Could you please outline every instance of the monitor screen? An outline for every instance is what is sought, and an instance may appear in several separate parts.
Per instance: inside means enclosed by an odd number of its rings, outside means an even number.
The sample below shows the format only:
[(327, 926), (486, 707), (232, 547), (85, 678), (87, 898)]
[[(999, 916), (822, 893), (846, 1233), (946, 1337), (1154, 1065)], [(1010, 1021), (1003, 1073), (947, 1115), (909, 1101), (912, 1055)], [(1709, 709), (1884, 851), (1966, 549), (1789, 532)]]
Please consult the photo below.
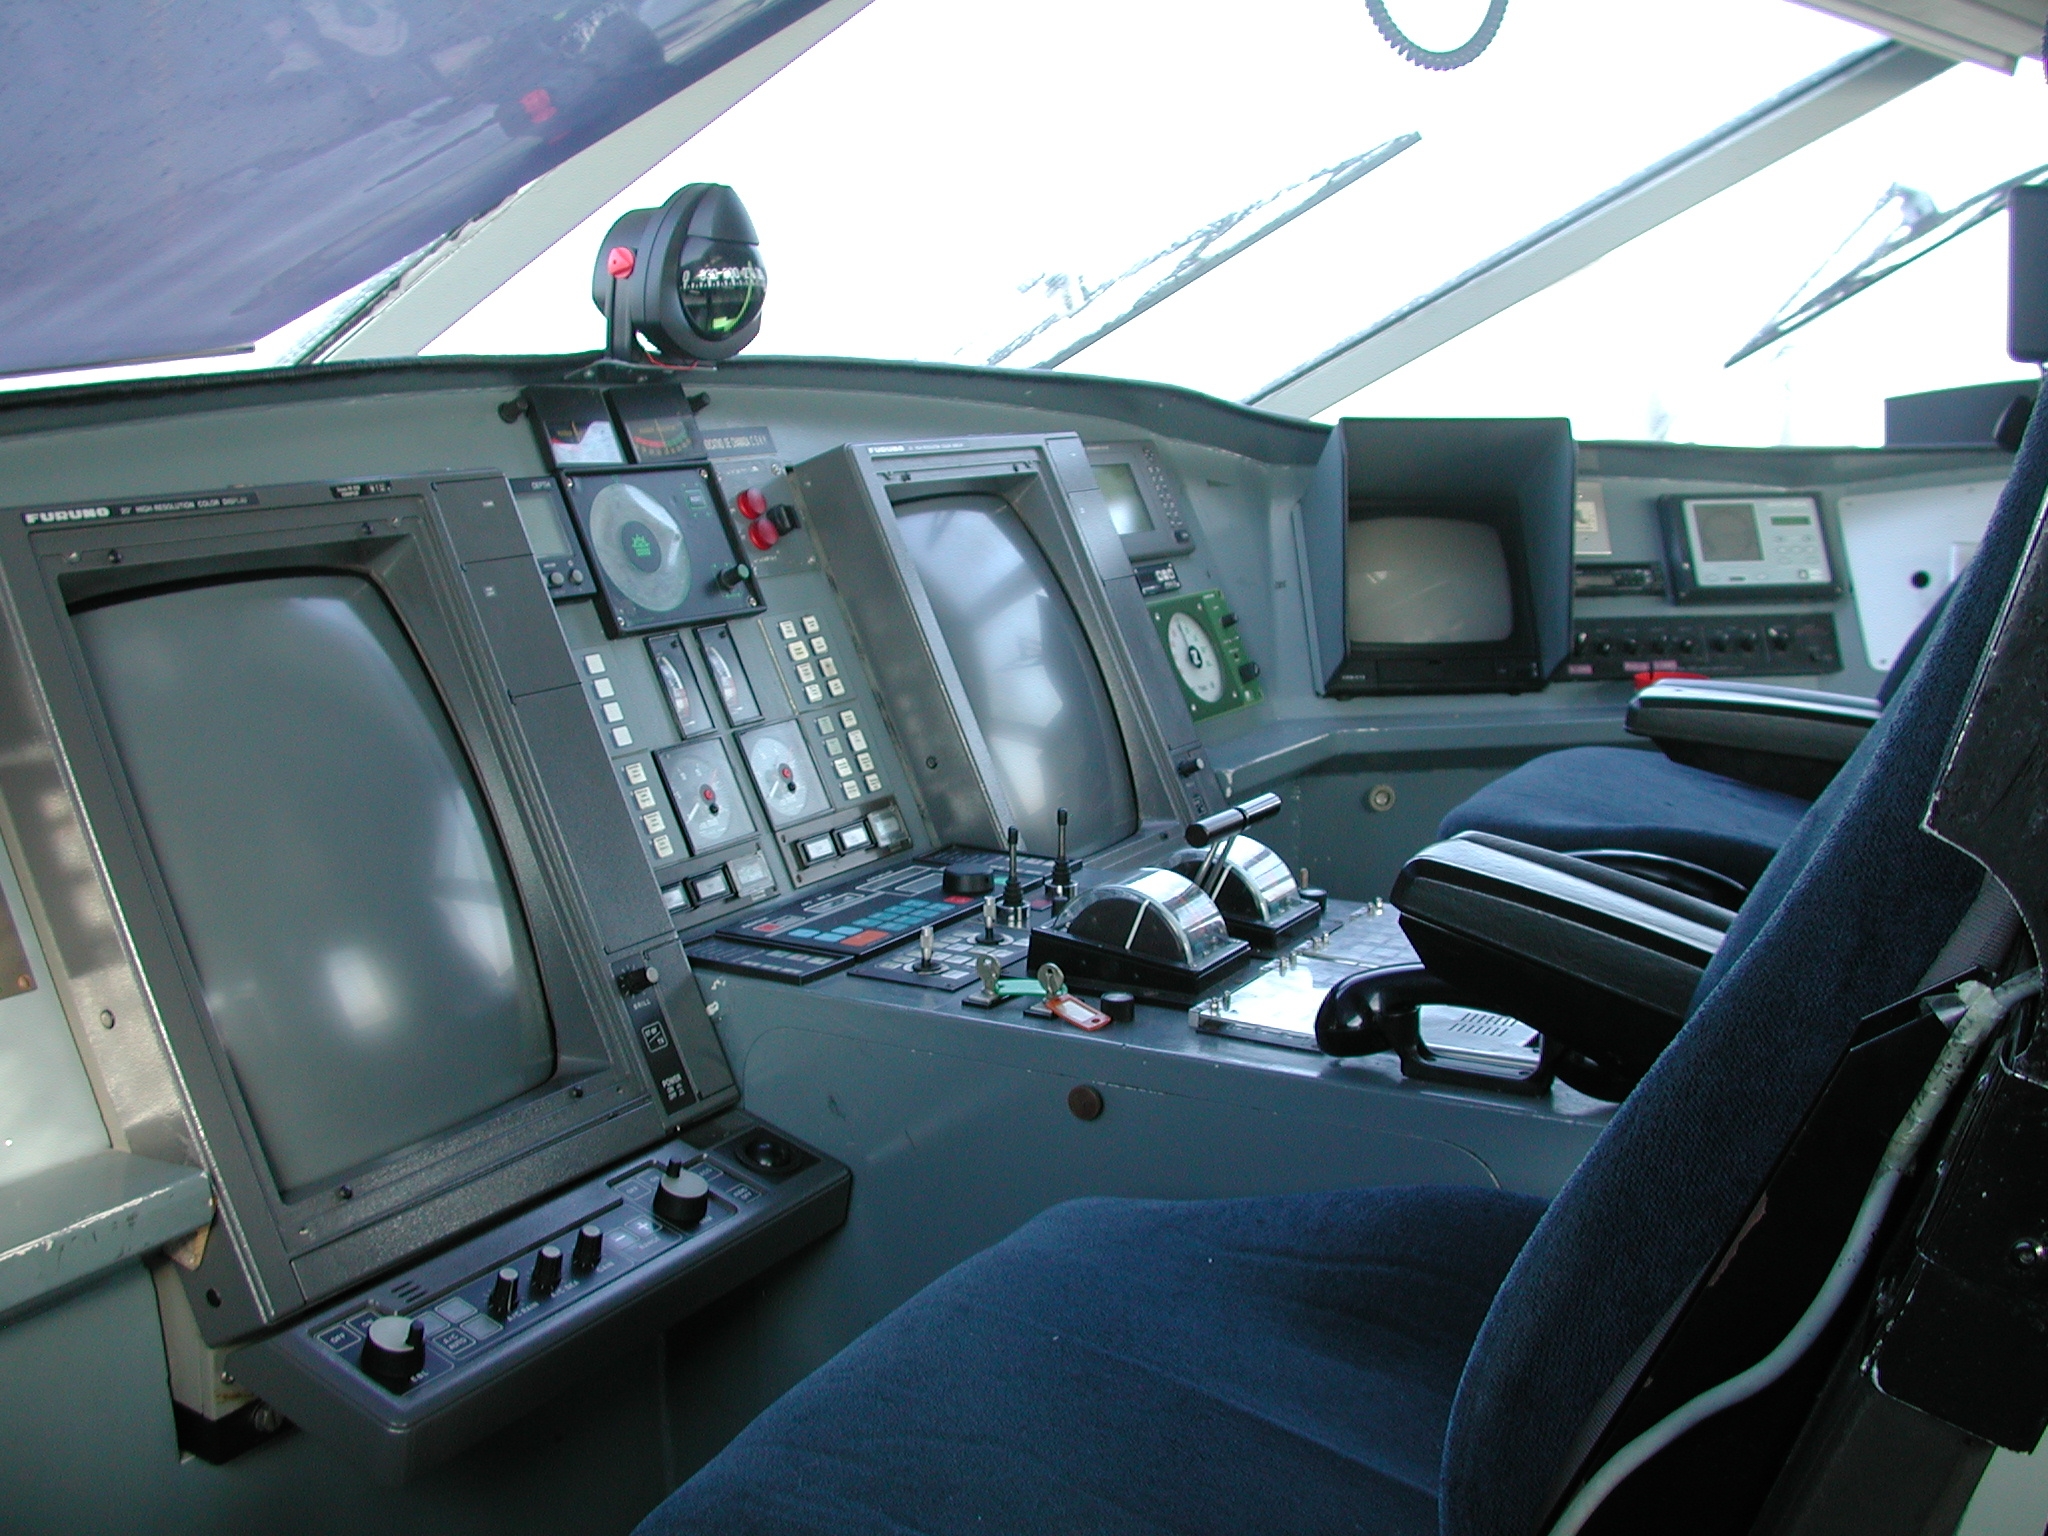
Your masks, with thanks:
[(1487, 524), (1459, 519), (1419, 517), (1380, 517), (1349, 523), (1346, 544), (1346, 604), (1349, 641), (1364, 645), (1426, 645), (1499, 642), (1513, 634), (1515, 614), (1507, 559), (1499, 532)]
[(515, 505), (532, 553), (539, 558), (565, 557), (571, 553), (559, 495), (550, 487), (544, 490), (524, 491), (515, 494)]
[(963, 494), (899, 504), (898, 524), (1028, 849), (1049, 854), (1056, 844), (1056, 810), (1070, 810), (1069, 849), (1078, 854), (1107, 846), (1137, 829), (1137, 809), (1128, 756), (1099, 666), (1076, 614), (1023, 520), (1007, 502), (993, 495)]
[(555, 1068), (554, 1041), (523, 913), (477, 782), (419, 658), (381, 592), (354, 574), (292, 574), (155, 591), (78, 612), (76, 628), (198, 976), (204, 1003), (282, 1192), (318, 1185), (497, 1107), (548, 1080)]
[(1115, 462), (1099, 462), (1092, 465), (1097, 484), (1106, 501), (1113, 525), (1120, 536), (1126, 536), (1151, 531), (1154, 526), (1153, 519), (1139, 488), (1134, 472), (1127, 464)]

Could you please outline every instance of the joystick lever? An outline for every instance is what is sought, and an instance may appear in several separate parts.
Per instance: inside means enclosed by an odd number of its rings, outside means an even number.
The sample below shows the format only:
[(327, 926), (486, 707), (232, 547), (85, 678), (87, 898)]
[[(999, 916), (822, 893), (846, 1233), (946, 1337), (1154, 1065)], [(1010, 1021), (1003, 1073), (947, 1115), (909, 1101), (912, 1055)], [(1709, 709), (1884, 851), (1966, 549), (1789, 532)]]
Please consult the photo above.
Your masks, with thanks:
[(1008, 875), (1002, 896), (1000, 916), (1004, 926), (1016, 929), (1025, 929), (1029, 922), (1029, 913), (1019, 871), (1019, 829), (1013, 825), (1007, 829)]
[(1058, 914), (1075, 895), (1075, 886), (1068, 856), (1068, 836), (1069, 812), (1064, 806), (1057, 809), (1057, 847), (1054, 865), (1048, 880), (1047, 891), (1054, 914)]

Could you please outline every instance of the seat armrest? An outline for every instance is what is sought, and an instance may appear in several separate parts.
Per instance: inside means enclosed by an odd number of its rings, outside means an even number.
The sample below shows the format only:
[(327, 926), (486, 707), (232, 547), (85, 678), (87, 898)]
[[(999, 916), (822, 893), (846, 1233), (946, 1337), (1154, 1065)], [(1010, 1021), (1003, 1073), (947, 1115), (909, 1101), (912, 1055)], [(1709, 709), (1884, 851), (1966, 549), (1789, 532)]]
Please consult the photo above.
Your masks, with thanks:
[(1835, 693), (1758, 684), (1671, 679), (1646, 686), (1629, 703), (1624, 725), (1629, 732), (1649, 738), (1673, 760), (1807, 799), (1817, 796), (1879, 718), (1880, 707), (1875, 700)]
[[(1600, 865), (1483, 833), (1470, 832), (1425, 848), (1402, 869), (1391, 898), (1420, 961), (1462, 1000), (1515, 1017), (1582, 1055), (1602, 1084), (1625, 1087), (1648, 1069), (1688, 1014), (1700, 976), (1718, 950), (1735, 915), (1724, 908)], [(1576, 1085), (1573, 1072), (1560, 1063), (1558, 1074)]]

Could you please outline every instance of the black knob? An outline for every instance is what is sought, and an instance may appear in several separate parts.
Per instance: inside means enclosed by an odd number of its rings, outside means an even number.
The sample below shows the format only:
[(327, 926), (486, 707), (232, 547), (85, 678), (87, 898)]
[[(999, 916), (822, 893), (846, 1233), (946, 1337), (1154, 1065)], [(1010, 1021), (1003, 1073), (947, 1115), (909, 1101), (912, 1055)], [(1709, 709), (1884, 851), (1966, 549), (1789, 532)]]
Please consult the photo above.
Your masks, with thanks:
[(671, 1226), (684, 1229), (693, 1228), (703, 1220), (709, 1205), (709, 1186), (699, 1174), (685, 1169), (679, 1160), (669, 1163), (653, 1197), (652, 1208), (654, 1216)]
[(1219, 620), (1222, 627), (1235, 627), (1238, 623), (1238, 616), (1233, 612), (1225, 612)]
[(573, 1247), (570, 1260), (572, 1272), (579, 1274), (587, 1273), (597, 1267), (602, 1258), (603, 1246), (603, 1234), (601, 1229), (593, 1224), (587, 1224), (580, 1229)]
[(794, 506), (785, 504), (770, 506), (766, 516), (779, 532), (786, 535), (794, 531), (800, 524), (799, 514)]
[(660, 974), (657, 968), (651, 965), (641, 965), (619, 972), (618, 984), (622, 992), (629, 996), (645, 991), (659, 983)]
[(506, 1267), (499, 1270), (486, 1304), (486, 1311), (493, 1317), (501, 1321), (509, 1317), (519, 1304), (520, 1294), (520, 1277), (517, 1269)]
[(979, 897), (993, 893), (994, 879), (989, 869), (971, 866), (957, 865), (946, 867), (943, 876), (943, 894), (950, 896)]
[(1754, 653), (1758, 647), (1758, 637), (1755, 632), (1746, 630), (1738, 633), (1736, 640), (1737, 648), (1746, 653)]
[(1729, 649), (1730, 637), (1725, 631), (1715, 631), (1708, 636), (1708, 648), (1715, 653), (1724, 653)]
[(715, 575), (715, 583), (720, 590), (729, 592), (737, 588), (752, 575), (751, 567), (743, 562), (721, 567)]
[(1262, 675), (1262, 669), (1258, 663), (1249, 660), (1242, 663), (1238, 669), (1240, 680), (1244, 682), (1250, 682)]
[(403, 1316), (378, 1317), (371, 1325), (360, 1355), (361, 1368), (376, 1381), (394, 1391), (404, 1392), (425, 1361), (425, 1328), (423, 1323)]
[(1135, 998), (1131, 993), (1119, 992), (1104, 992), (1100, 998), (1101, 1009), (1114, 1023), (1131, 1023), (1135, 1017)]
[(1197, 754), (1181, 758), (1175, 764), (1176, 771), (1180, 777), (1190, 777), (1199, 772), (1206, 766), (1204, 758)]
[(763, 1132), (748, 1140), (741, 1149), (741, 1156), (750, 1164), (766, 1173), (778, 1173), (792, 1166), (796, 1161), (796, 1151), (787, 1142)]
[(540, 1250), (535, 1259), (529, 1285), (529, 1293), (534, 1300), (543, 1300), (553, 1294), (560, 1282), (563, 1266), (563, 1255), (558, 1246), (547, 1245)]

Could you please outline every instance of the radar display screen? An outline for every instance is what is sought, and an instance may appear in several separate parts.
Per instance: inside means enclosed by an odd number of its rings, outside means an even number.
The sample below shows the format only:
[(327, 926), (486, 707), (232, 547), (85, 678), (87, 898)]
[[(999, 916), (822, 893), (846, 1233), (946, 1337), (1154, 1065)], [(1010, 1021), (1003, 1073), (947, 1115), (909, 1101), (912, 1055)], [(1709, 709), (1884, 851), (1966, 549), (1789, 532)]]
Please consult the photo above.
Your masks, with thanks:
[(576, 475), (565, 479), (574, 514), (606, 600), (601, 606), (611, 632), (620, 635), (752, 612), (759, 607), (750, 572), (737, 551), (726, 515), (706, 470), (693, 468)]

